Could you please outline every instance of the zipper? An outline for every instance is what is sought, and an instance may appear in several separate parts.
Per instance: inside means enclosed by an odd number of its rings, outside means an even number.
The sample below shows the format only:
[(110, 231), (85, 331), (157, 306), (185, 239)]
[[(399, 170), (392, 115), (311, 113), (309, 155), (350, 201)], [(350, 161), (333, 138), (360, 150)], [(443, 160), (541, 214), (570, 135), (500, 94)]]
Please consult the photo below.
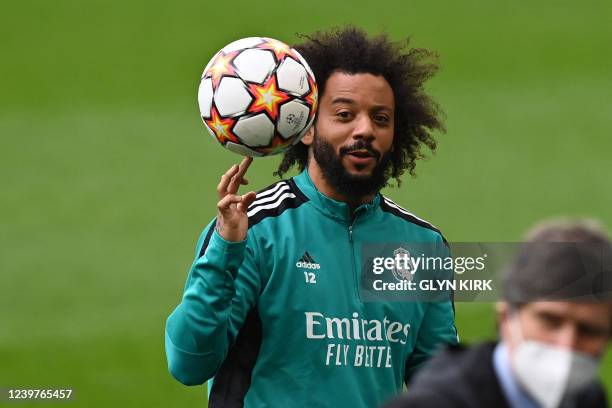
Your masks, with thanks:
[(355, 217), (348, 227), (348, 232), (349, 244), (351, 252), (351, 256), (352, 272), (354, 281), (354, 285), (356, 297), (361, 305), (363, 303), (361, 297), (359, 289), (359, 282), (358, 269), (356, 266), (356, 261), (354, 245), (353, 237), (353, 233), (354, 225), (358, 217), (359, 216), (355, 216)]

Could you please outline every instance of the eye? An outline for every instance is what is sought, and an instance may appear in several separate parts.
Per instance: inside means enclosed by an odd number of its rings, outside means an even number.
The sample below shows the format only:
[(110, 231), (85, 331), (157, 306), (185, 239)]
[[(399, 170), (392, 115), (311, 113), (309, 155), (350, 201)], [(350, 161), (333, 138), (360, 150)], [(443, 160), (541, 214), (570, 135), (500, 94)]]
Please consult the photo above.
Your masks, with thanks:
[(390, 119), (388, 115), (382, 114), (376, 114), (374, 117), (375, 122), (380, 125), (383, 126), (389, 125), (390, 121)]
[(353, 116), (352, 112), (351, 112), (347, 110), (343, 110), (336, 113), (336, 115), (339, 119), (343, 121), (347, 121), (351, 119)]
[(550, 313), (543, 312), (538, 315), (538, 317), (541, 325), (547, 329), (551, 330), (556, 329), (562, 326), (563, 322), (563, 317)]
[(581, 335), (588, 338), (605, 338), (608, 332), (605, 328), (594, 325), (586, 324), (578, 324), (578, 330)]

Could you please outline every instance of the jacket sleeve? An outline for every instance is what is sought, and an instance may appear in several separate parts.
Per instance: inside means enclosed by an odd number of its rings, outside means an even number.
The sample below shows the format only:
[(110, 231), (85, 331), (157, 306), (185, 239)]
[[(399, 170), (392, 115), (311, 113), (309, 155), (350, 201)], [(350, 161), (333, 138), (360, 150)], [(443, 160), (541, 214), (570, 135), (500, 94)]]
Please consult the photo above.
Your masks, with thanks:
[[(415, 372), (419, 370), (427, 361), (427, 360), (435, 355), (437, 351), (445, 345), (450, 344), (455, 345), (459, 343), (459, 338), (455, 323), (455, 312), (453, 298), (453, 292), (448, 292), (448, 299), (444, 300), (440, 299), (426, 303), (426, 309), (417, 337), (414, 349), (406, 362), (404, 382), (408, 384)], [(446, 257), (451, 256), (450, 251), (445, 241), (439, 235), (440, 239), (436, 244), (436, 252), (439, 256)], [(453, 279), (454, 271), (442, 272), (445, 279)]]
[(249, 310), (255, 306), (262, 286), (254, 248), (256, 244), (251, 231), (244, 242), (227, 242), (215, 230), (214, 220), (206, 229), (198, 245), (198, 253), (189, 274), (181, 302), (166, 320), (165, 347), (169, 371), (178, 381), (186, 385), (198, 385), (215, 375), (242, 325)]

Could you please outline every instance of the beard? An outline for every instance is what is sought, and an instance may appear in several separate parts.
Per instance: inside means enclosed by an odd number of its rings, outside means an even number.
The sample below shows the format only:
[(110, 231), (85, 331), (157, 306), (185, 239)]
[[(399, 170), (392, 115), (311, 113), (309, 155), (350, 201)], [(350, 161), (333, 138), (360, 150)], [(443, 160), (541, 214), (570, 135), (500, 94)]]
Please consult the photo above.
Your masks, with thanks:
[[(389, 177), (387, 174), (390, 166), (390, 152), (382, 154), (377, 150), (372, 147), (371, 143), (362, 139), (349, 146), (342, 147), (337, 155), (333, 146), (322, 137), (315, 131), (314, 138), (312, 146), (314, 158), (321, 169), (323, 178), (341, 194), (347, 197), (352, 201), (358, 201), (362, 198), (376, 193), (386, 185)], [(364, 149), (371, 153), (375, 160), (375, 165), (369, 175), (354, 175), (347, 171), (342, 162), (343, 157), (352, 151)]]

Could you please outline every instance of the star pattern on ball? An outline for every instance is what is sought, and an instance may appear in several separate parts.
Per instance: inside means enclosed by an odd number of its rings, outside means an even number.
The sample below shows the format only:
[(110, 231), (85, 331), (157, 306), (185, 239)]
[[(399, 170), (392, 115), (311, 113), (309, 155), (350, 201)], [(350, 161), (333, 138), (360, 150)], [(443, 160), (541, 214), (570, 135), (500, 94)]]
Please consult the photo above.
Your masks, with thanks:
[(259, 148), (260, 151), (267, 155), (272, 155), (280, 153), (285, 150), (287, 146), (291, 144), (291, 140), (287, 141), (283, 139), (280, 135), (276, 134), (273, 138), (270, 146), (268, 147)]
[(257, 113), (265, 110), (269, 115), (271, 119), (275, 121), (278, 117), (279, 113), (279, 105), (287, 101), (292, 98), (284, 92), (277, 89), (275, 76), (273, 74), (263, 85), (253, 84), (249, 84), (249, 89), (254, 98), (254, 100), (248, 110), (249, 113)]
[(291, 53), (291, 48), (286, 44), (277, 40), (265, 38), (265, 42), (258, 45), (257, 48), (264, 49), (272, 51), (275, 55), (278, 62), (282, 61), (285, 57), (287, 55)]
[(228, 141), (236, 143), (241, 143), (237, 136), (232, 132), (232, 128), (236, 121), (235, 119), (229, 118), (221, 118), (215, 106), (211, 111), (211, 119), (205, 119), (204, 121), (215, 134), (218, 140), (224, 145)]
[(309, 76), (308, 82), (309, 82), (310, 91), (309, 93), (305, 98), (305, 100), (309, 103), (311, 107), (310, 111), (311, 113), (311, 117), (314, 116), (317, 110), (318, 104), (318, 89), (315, 81)]
[(237, 76), (236, 72), (232, 64), (233, 59), (237, 56), (238, 52), (231, 52), (226, 54), (222, 51), (220, 51), (215, 58), (214, 62), (212, 63), (205, 76), (205, 78), (212, 78), (213, 89), (216, 89), (223, 76)]

